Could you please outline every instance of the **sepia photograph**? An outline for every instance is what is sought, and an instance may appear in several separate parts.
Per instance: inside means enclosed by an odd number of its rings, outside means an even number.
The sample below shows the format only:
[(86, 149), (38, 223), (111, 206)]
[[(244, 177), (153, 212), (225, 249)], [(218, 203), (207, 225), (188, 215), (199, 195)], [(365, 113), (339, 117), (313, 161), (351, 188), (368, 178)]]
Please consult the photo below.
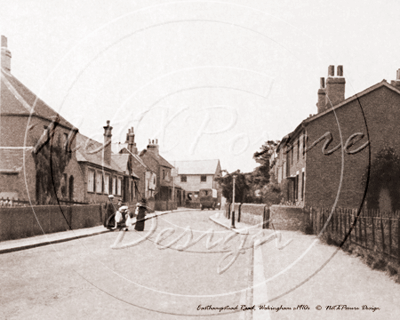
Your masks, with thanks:
[(205, 0), (0, 0), (1, 71), (0, 88), (0, 320), (100, 319), (203, 320), (400, 319), (400, 2), (392, 0), (352, 1)]

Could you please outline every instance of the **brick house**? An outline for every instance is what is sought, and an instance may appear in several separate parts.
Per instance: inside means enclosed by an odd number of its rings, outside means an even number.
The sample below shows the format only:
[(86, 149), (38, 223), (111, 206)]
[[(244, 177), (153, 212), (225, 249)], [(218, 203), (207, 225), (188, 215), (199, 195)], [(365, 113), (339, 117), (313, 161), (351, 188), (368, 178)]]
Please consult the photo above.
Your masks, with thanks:
[[(40, 175), (37, 175), (34, 158), (42, 147), (52, 141), (52, 146), (59, 143), (63, 154), (75, 148), (75, 136), (78, 130), (33, 93), (11, 74), (11, 52), (7, 49), (7, 37), (1, 36), (1, 56), (0, 109), (0, 198), (7, 197), (35, 203), (44, 195), (39, 193)], [(59, 201), (71, 201), (80, 202), (85, 201), (82, 192), (84, 186), (84, 182), (80, 173), (80, 167), (73, 152), (63, 173), (61, 185), (56, 192)], [(59, 155), (51, 154), (54, 159)]]
[(104, 128), (104, 143), (98, 142), (79, 133), (77, 135), (77, 145), (76, 154), (85, 183), (85, 201), (91, 203), (98, 203), (107, 202), (109, 194), (111, 194), (120, 199), (127, 204), (137, 202), (134, 184), (139, 178), (133, 170), (132, 156), (128, 154), (113, 154), (111, 150), (112, 134), (112, 128), (107, 120), (107, 124)]
[(217, 158), (212, 160), (177, 161), (174, 161), (175, 168), (177, 168), (178, 174), (174, 179), (176, 184), (181, 186), (185, 193), (185, 204), (192, 207), (200, 205), (199, 200), (200, 190), (205, 189), (218, 189), (218, 202), (221, 203), (221, 194), (218, 183), (214, 180), (221, 175), (221, 169), (220, 162)]
[[(400, 70), (397, 71), (397, 79), (389, 83), (384, 80), (344, 100), (345, 86), (345, 80), (342, 66), (337, 66), (337, 76), (334, 75), (334, 66), (329, 66), (327, 80), (321, 77), (317, 106), (318, 113), (304, 120), (289, 134), (283, 138), (276, 150), (276, 158), (271, 169), (277, 176), (278, 182), (286, 184), (285, 193), (285, 199), (308, 206), (343, 207), (359, 208), (367, 194), (367, 182), (366, 178), (371, 167), (377, 160), (377, 156), (386, 146), (391, 148), (400, 156), (400, 128), (398, 124), (400, 120)], [(390, 209), (392, 199), (387, 197), (388, 191), (383, 184), (379, 201), (379, 209)]]
[(154, 173), (149, 181), (151, 185), (150, 187), (154, 190), (154, 196), (156, 203), (157, 208), (157, 201), (168, 202), (175, 202), (177, 198), (173, 194), (173, 182), (170, 170), (174, 168), (166, 159), (164, 159), (159, 153), (158, 139), (154, 140), (149, 140), (149, 144), (148, 144), (146, 149), (142, 150), (139, 155), (142, 160), (152, 173)]
[(139, 179), (136, 182), (137, 198), (139, 199), (143, 198), (147, 199), (154, 198), (155, 194), (156, 184), (157, 175), (144, 162), (139, 155), (135, 140), (134, 128), (132, 126), (128, 131), (125, 143), (119, 146), (120, 149), (118, 153), (122, 155), (131, 155), (132, 166), (133, 170)]

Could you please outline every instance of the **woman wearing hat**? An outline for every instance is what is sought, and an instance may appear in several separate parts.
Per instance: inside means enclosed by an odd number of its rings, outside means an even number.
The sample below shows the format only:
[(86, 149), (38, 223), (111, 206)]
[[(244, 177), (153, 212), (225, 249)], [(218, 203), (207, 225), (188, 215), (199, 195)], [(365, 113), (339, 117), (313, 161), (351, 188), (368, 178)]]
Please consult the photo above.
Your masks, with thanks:
[(136, 210), (137, 214), (135, 228), (136, 231), (142, 231), (144, 230), (145, 222), (145, 217), (147, 208), (146, 205), (146, 199), (142, 199), (142, 201), (137, 204), (137, 206)]
[(113, 202), (114, 197), (113, 195), (109, 195), (108, 198), (109, 198), (109, 202), (107, 203), (105, 216), (104, 221), (104, 227), (111, 229), (115, 224), (114, 220), (116, 209)]

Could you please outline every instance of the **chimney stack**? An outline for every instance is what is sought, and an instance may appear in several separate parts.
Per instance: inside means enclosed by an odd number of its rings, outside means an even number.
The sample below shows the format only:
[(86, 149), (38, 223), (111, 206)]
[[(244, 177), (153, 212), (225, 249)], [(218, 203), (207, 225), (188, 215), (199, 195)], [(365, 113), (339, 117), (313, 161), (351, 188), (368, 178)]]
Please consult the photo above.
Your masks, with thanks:
[(128, 135), (128, 149), (131, 153), (136, 154), (138, 154), (138, 152), (135, 141), (134, 142), (135, 138), (134, 129), (132, 126), (129, 130)]
[(326, 78), (322, 77), (320, 79), (320, 87), (318, 91), (318, 100), (317, 105), (318, 113), (325, 111), (326, 100), (325, 85), (325, 79)]
[(147, 146), (147, 150), (151, 152), (157, 157), (159, 156), (159, 151), (158, 140), (157, 138), (154, 142), (154, 140), (150, 140), (149, 138), (149, 145)]
[(1, 37), (1, 68), (9, 72), (11, 71), (11, 52), (8, 50), (7, 45), (7, 39), (3, 34)]
[(112, 131), (113, 127), (110, 126), (110, 122), (111, 121), (107, 120), (107, 125), (103, 127), (104, 129), (104, 136), (103, 155), (103, 162), (108, 165), (112, 164), (111, 163), (111, 145)]
[(334, 76), (334, 66), (328, 66), (328, 77), (326, 83), (326, 104), (325, 111), (339, 104), (344, 101), (345, 91), (345, 79), (343, 76), (343, 66), (337, 66), (337, 77)]
[(400, 89), (400, 70), (399, 68), (396, 72), (396, 79), (391, 81), (391, 85), (395, 86), (399, 91)]

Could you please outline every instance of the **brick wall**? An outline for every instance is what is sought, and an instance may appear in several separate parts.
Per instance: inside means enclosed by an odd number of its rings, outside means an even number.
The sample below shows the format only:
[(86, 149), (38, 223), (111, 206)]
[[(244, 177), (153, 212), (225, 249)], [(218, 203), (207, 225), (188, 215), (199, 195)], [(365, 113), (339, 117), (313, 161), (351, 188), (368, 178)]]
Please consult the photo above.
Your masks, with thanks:
[(271, 229), (273, 228), (277, 230), (282, 230), (301, 231), (305, 232), (306, 225), (305, 220), (306, 218), (302, 208), (298, 207), (277, 205), (270, 206), (270, 221), (269, 228)]
[(43, 234), (69, 230), (70, 226), (74, 229), (76, 229), (101, 225), (103, 221), (103, 211), (99, 205), (91, 205), (83, 206), (76, 205), (74, 206), (40, 206), (26, 207), (0, 208), (0, 241), (23, 238)]
[(266, 206), (265, 204), (242, 204), (240, 208), (240, 222), (241, 222), (253, 225), (257, 225), (262, 226), (264, 210)]
[[(324, 142), (320, 142), (317, 146), (307, 152), (306, 185), (305, 206), (333, 206), (337, 198), (336, 206), (343, 207), (356, 207), (360, 206), (365, 189), (362, 179), (369, 162), (369, 151), (371, 151), (372, 163), (376, 154), (386, 145), (391, 146), (400, 154), (400, 128), (398, 124), (400, 117), (400, 95), (385, 87), (381, 87), (339, 109), (334, 113), (328, 113), (313, 121), (307, 127), (308, 145), (327, 132), (332, 132), (333, 140), (329, 146), (328, 150), (340, 143), (340, 133), (343, 140), (343, 146), (351, 135), (358, 132), (366, 134), (368, 129), (370, 145), (354, 155), (344, 152), (342, 162), (342, 152), (340, 148), (331, 155), (323, 155), (321, 149)], [(360, 146), (367, 141), (366, 135), (364, 138), (348, 150), (353, 150)], [(366, 123), (365, 123), (362, 111), (365, 115)]]

